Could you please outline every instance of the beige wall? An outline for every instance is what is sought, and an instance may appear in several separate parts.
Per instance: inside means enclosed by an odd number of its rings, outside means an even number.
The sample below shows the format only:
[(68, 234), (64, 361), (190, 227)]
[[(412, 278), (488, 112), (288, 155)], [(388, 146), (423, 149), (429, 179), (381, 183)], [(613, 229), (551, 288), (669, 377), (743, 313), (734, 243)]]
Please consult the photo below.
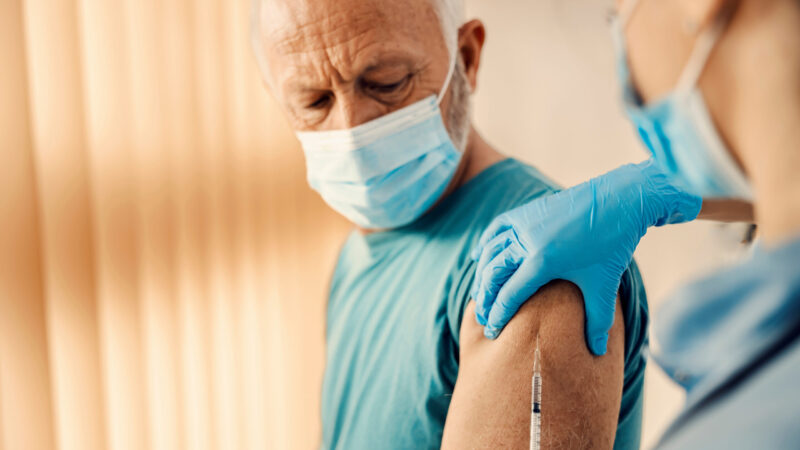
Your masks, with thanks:
[[(611, 0), (468, 0), (468, 16), (482, 19), (487, 26), (487, 37), (475, 106), (475, 122), (480, 131), (503, 152), (535, 165), (562, 184), (569, 186), (625, 163), (642, 161), (646, 158), (632, 128), (624, 118), (620, 104), (612, 44), (606, 18), (612, 4)], [(644, 239), (636, 253), (649, 296), (651, 316), (657, 316), (659, 306), (674, 287), (739, 256), (739, 228), (720, 230), (718, 226), (706, 223), (651, 230)], [(646, 372), (644, 431), (644, 448), (650, 447), (682, 405), (683, 395), (652, 362)]]
[(314, 448), (320, 437), (319, 394), (323, 364), (324, 294), (334, 257), (347, 226), (306, 187), (301, 153), (275, 105), (264, 93), (247, 44), (247, 2), (216, 0), (10, 0), (0, 2), (0, 230), (0, 449), (173, 449)]
[[(301, 153), (277, 108), (263, 90), (247, 47), (247, 1), (213, 0), (5, 0), (0, 3), (0, 261), (0, 450), (35, 449), (314, 448), (320, 438), (319, 395), (323, 361), (324, 295), (333, 260), (347, 226), (306, 187)], [(617, 113), (616, 92), (602, 7), (592, 1), (470, 0), (469, 11), (487, 21), (488, 38), (475, 113), (477, 125), (501, 150), (535, 164), (561, 182), (569, 185), (623, 163), (643, 158), (629, 128)], [(655, 231), (645, 239), (638, 254), (654, 308), (675, 283), (719, 263), (723, 241), (711, 239), (708, 225)], [(647, 383), (645, 442), (649, 442), (680, 404), (680, 397), (651, 368)]]

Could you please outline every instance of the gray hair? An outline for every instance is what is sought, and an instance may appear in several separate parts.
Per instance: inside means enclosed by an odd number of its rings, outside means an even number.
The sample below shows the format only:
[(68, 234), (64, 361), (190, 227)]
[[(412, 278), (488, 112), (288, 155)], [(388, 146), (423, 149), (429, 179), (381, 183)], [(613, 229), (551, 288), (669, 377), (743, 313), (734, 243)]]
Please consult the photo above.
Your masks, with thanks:
[(471, 129), (471, 91), (468, 78), (464, 67), (461, 62), (461, 58), (458, 58), (449, 90), (451, 97), (445, 119), (446, 128), (453, 143), (459, 151), (464, 152), (468, 143), (469, 133)]
[[(431, 0), (438, 15), (450, 58), (454, 57), (457, 51), (458, 31), (465, 19), (464, 0)], [(264, 58), (264, 51), (261, 33), (261, 7), (264, 0), (251, 0), (250, 23), (250, 39), (252, 49), (263, 78), (267, 80), (268, 66)]]

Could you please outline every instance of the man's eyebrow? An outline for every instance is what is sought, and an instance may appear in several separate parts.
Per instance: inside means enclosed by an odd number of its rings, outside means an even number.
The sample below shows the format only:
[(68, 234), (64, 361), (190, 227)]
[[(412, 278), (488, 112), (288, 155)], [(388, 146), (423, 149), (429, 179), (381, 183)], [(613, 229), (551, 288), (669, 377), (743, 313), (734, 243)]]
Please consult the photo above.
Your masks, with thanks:
[(404, 67), (409, 70), (413, 70), (415, 65), (410, 55), (395, 55), (388, 58), (383, 57), (376, 61), (369, 63), (364, 69), (359, 72), (363, 74), (390, 67)]
[(284, 88), (287, 92), (298, 93), (314, 91), (324, 90), (324, 88), (317, 87), (313, 87), (311, 83), (303, 81), (303, 77), (299, 73), (295, 73), (290, 76), (286, 76), (287, 80), (283, 84)]
[[(412, 72), (418, 71), (426, 62), (415, 62), (412, 54), (402, 51), (391, 51), (393, 52), (383, 53), (368, 60), (352, 81), (354, 81), (367, 74), (383, 69), (400, 67)], [(311, 72), (298, 67), (293, 67), (285, 77), (287, 81), (284, 83), (284, 88), (287, 92), (302, 93), (318, 91), (322, 91), (330, 88), (330, 86), (323, 87), (319, 85), (315, 86), (313, 81), (309, 81), (307, 77)]]

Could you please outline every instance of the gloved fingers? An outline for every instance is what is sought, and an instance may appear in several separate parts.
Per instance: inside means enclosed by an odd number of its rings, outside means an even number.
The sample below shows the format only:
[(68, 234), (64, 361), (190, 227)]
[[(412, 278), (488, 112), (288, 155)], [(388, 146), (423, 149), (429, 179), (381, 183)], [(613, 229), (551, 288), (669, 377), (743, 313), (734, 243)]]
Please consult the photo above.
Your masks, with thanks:
[[(586, 311), (586, 343), (589, 347), (589, 349), (594, 355), (601, 356), (605, 355), (608, 347), (608, 333), (614, 323), (614, 313), (616, 309), (616, 302), (612, 302), (607, 310), (592, 312)], [(599, 302), (605, 302), (605, 300), (593, 295), (584, 296), (584, 302), (587, 304), (596, 304)]]
[(481, 284), (478, 295), (475, 299), (476, 303), (476, 317), (480, 325), (485, 326), (488, 314), (497, 294), (501, 288), (517, 269), (521, 261), (520, 255), (518, 250), (513, 242), (510, 246), (505, 248), (482, 269), (481, 274)]
[(471, 294), (472, 299), (476, 299), (480, 289), (482, 288), (484, 269), (496, 256), (513, 243), (514, 236), (512, 230), (507, 230), (497, 236), (484, 246), (476, 267), (475, 278)]
[(550, 281), (549, 275), (544, 272), (541, 261), (528, 259), (523, 262), (500, 289), (491, 307), (484, 330), (484, 335), (491, 340), (498, 337), (502, 330), (517, 312), (522, 305), (542, 286)]
[(585, 272), (587, 276), (577, 275), (568, 278), (578, 285), (583, 295), (585, 310), (585, 330), (587, 346), (593, 355), (602, 356), (607, 352), (607, 344), (609, 333), (614, 321), (617, 294), (624, 269), (613, 269), (605, 271), (595, 266), (590, 272)]
[(584, 294), (584, 299), (586, 314), (586, 338), (589, 349), (594, 355), (601, 356), (607, 352), (607, 344), (610, 330), (613, 325), (616, 305), (616, 294), (591, 293), (588, 295)]
[(505, 214), (495, 218), (486, 229), (482, 233), (478, 243), (473, 249), (471, 254), (472, 260), (478, 260), (485, 246), (496, 237), (511, 228), (511, 226), (505, 218)]

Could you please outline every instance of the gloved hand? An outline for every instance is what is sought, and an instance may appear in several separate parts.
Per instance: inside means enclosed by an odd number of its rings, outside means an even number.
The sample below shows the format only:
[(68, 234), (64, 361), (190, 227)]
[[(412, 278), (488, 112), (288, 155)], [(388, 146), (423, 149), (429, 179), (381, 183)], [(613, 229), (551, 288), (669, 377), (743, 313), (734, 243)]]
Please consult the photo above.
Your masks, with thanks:
[(544, 285), (555, 279), (563, 279), (575, 283), (583, 293), (586, 315), (586, 338), (589, 349), (595, 355), (605, 355), (609, 331), (613, 323), (617, 295), (623, 273), (631, 263), (636, 246), (649, 227), (695, 220), (700, 211), (702, 199), (672, 184), (655, 161), (649, 160), (636, 165), (626, 165), (570, 189), (539, 199), (498, 216), (484, 232), (471, 257), (478, 262), (472, 298), (476, 301), (476, 314), (487, 338), (494, 339), (523, 304)]

